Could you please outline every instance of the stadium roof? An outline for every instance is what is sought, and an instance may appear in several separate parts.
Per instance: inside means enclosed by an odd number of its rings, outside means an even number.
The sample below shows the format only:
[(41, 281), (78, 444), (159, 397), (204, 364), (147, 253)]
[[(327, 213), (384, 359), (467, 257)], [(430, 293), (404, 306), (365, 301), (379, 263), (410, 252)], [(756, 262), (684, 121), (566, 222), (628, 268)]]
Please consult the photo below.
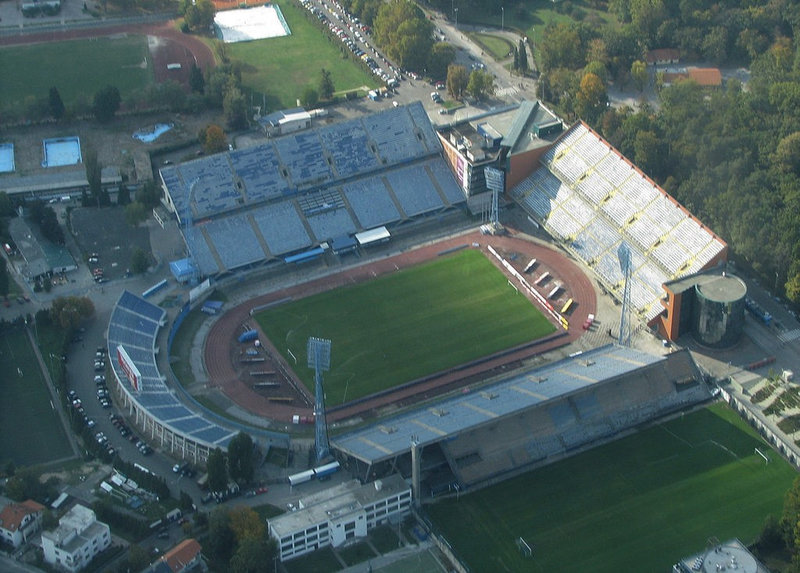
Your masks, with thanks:
[(589, 386), (610, 380), (664, 360), (664, 356), (656, 356), (622, 346), (606, 346), (555, 362), (547, 366), (518, 373), (507, 379), (479, 390), (455, 396), (355, 431), (331, 438), (332, 447), (371, 465), (410, 451), (411, 440), (416, 440), (423, 446), (454, 436), (495, 419), (512, 415), (538, 404), (564, 396)]
[(546, 229), (592, 269), (611, 293), (621, 297), (623, 281), (616, 253), (621, 242), (625, 241), (631, 249), (632, 270), (631, 302), (648, 322), (665, 310), (659, 300), (663, 294), (661, 285), (670, 280), (699, 271), (726, 257), (727, 246), (724, 242), (585, 124), (581, 122), (567, 130), (542, 157), (543, 166), (513, 188), (510, 193), (527, 211), (543, 222)]

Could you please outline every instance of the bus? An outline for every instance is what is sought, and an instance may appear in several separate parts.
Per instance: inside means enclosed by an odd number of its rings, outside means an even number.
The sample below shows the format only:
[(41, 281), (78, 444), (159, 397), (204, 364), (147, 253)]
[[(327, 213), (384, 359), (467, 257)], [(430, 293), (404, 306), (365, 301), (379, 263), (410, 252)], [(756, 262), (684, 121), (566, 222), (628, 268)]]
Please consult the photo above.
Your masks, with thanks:
[(573, 299), (571, 298), (566, 301), (566, 302), (562, 307), (560, 312), (562, 315), (570, 312), (572, 308), (573, 303)]

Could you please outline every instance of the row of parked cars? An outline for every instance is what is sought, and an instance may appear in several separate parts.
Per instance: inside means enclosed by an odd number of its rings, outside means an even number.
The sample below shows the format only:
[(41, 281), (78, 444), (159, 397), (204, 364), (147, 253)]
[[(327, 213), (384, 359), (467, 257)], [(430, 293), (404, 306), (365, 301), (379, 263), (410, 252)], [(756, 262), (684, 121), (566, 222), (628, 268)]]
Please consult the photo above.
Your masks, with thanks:
[(110, 413), (109, 418), (114, 426), (120, 433), (122, 437), (127, 439), (132, 442), (143, 455), (148, 455), (152, 453), (152, 448), (145, 442), (138, 437), (127, 425), (122, 417), (116, 414)]

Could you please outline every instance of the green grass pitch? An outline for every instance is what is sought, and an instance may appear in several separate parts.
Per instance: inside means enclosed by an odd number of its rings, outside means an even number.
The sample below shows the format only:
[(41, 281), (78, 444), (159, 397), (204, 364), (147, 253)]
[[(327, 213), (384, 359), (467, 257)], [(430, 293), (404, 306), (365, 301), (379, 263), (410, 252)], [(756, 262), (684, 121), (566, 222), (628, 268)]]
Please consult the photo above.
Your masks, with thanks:
[(314, 387), (313, 373), (307, 366), (306, 346), (309, 336), (331, 339), (332, 343), (331, 369), (324, 376), (327, 405), (333, 406), (384, 390), (550, 334), (556, 329), (527, 299), (508, 285), (506, 277), (478, 250), (463, 250), (458, 253), (364, 283), (326, 292), (260, 312), (256, 318), (264, 332), (291, 365), (295, 365), (286, 348), (297, 358), (296, 372), (311, 391)]
[[(226, 45), (226, 51), (231, 59), (242, 63), (242, 82), (244, 86), (266, 95), (268, 109), (276, 109), (296, 106), (297, 99), (301, 97), (306, 86), (310, 85), (318, 89), (322, 67), (329, 71), (337, 92), (366, 86), (371, 89), (378, 86), (376, 79), (347, 57), (343, 57), (342, 48), (349, 54), (346, 46), (337, 40), (329, 40), (326, 34), (318, 29), (307, 18), (304, 10), (298, 4), (282, 0), (277, 2), (292, 33), (288, 36)], [(261, 101), (253, 101), (257, 106)]]
[(18, 466), (27, 466), (63, 458), (72, 454), (66, 435), (58, 417), (51, 405), (51, 398), (37, 360), (24, 332), (20, 330), (0, 334), (0, 462), (11, 460)]
[[(428, 507), (432, 519), (473, 571), (551, 571), (568, 572), (668, 571), (677, 560), (703, 549), (711, 535), (723, 540), (738, 536), (746, 545), (756, 539), (767, 514), (780, 515), (784, 496), (797, 473), (727, 406), (718, 404), (655, 426), (645, 431), (469, 495)], [(514, 542), (521, 535), (533, 549), (533, 558), (523, 558)], [(769, 465), (753, 450), (757, 447), (770, 457)]]
[(96, 91), (109, 84), (118, 88), (123, 99), (129, 94), (144, 87), (153, 81), (152, 65), (145, 36), (124, 37), (84, 39), (59, 42), (6, 47), (0, 49), (0, 100), (3, 108), (24, 104), (27, 97), (43, 98), (46, 102), (50, 87), (57, 87), (64, 103), (69, 106), (81, 97), (91, 102)]

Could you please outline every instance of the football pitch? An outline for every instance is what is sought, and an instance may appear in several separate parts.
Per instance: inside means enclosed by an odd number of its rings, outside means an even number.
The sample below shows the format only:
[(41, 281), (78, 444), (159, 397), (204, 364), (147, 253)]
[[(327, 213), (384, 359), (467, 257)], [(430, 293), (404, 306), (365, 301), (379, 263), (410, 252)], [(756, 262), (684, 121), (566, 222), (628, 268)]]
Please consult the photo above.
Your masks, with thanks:
[(506, 277), (478, 250), (463, 250), (457, 253), (363, 283), (326, 292), (263, 311), (256, 316), (259, 325), (310, 390), (314, 388), (313, 371), (307, 367), (306, 344), (310, 336), (331, 339), (331, 370), (324, 375), (327, 404), (332, 407), (546, 336), (556, 329), (526, 298), (508, 285)]
[(52, 404), (45, 380), (27, 337), (21, 329), (0, 334), (0, 421), (0, 464), (10, 460), (17, 466), (27, 466), (63, 458), (72, 454), (67, 437)]
[(90, 105), (96, 91), (110, 84), (118, 88), (123, 99), (134, 91), (141, 89), (153, 81), (152, 64), (145, 35), (122, 37), (105, 37), (6, 47), (0, 49), (0, 101), (4, 109), (25, 104), (26, 98), (33, 97), (47, 100), (50, 87), (57, 87), (65, 105), (70, 106), (82, 98)]
[[(737, 536), (745, 545), (755, 540), (768, 513), (779, 518), (784, 497), (797, 473), (724, 404), (716, 405), (676, 418), (620, 440), (469, 495), (428, 506), (431, 518), (472, 571), (551, 571), (570, 572), (667, 571), (679, 559), (704, 548), (711, 535), (723, 541)], [(521, 536), (533, 550), (532, 558), (523, 557), (515, 542)], [(768, 465), (755, 451), (756, 447), (769, 456)]]

